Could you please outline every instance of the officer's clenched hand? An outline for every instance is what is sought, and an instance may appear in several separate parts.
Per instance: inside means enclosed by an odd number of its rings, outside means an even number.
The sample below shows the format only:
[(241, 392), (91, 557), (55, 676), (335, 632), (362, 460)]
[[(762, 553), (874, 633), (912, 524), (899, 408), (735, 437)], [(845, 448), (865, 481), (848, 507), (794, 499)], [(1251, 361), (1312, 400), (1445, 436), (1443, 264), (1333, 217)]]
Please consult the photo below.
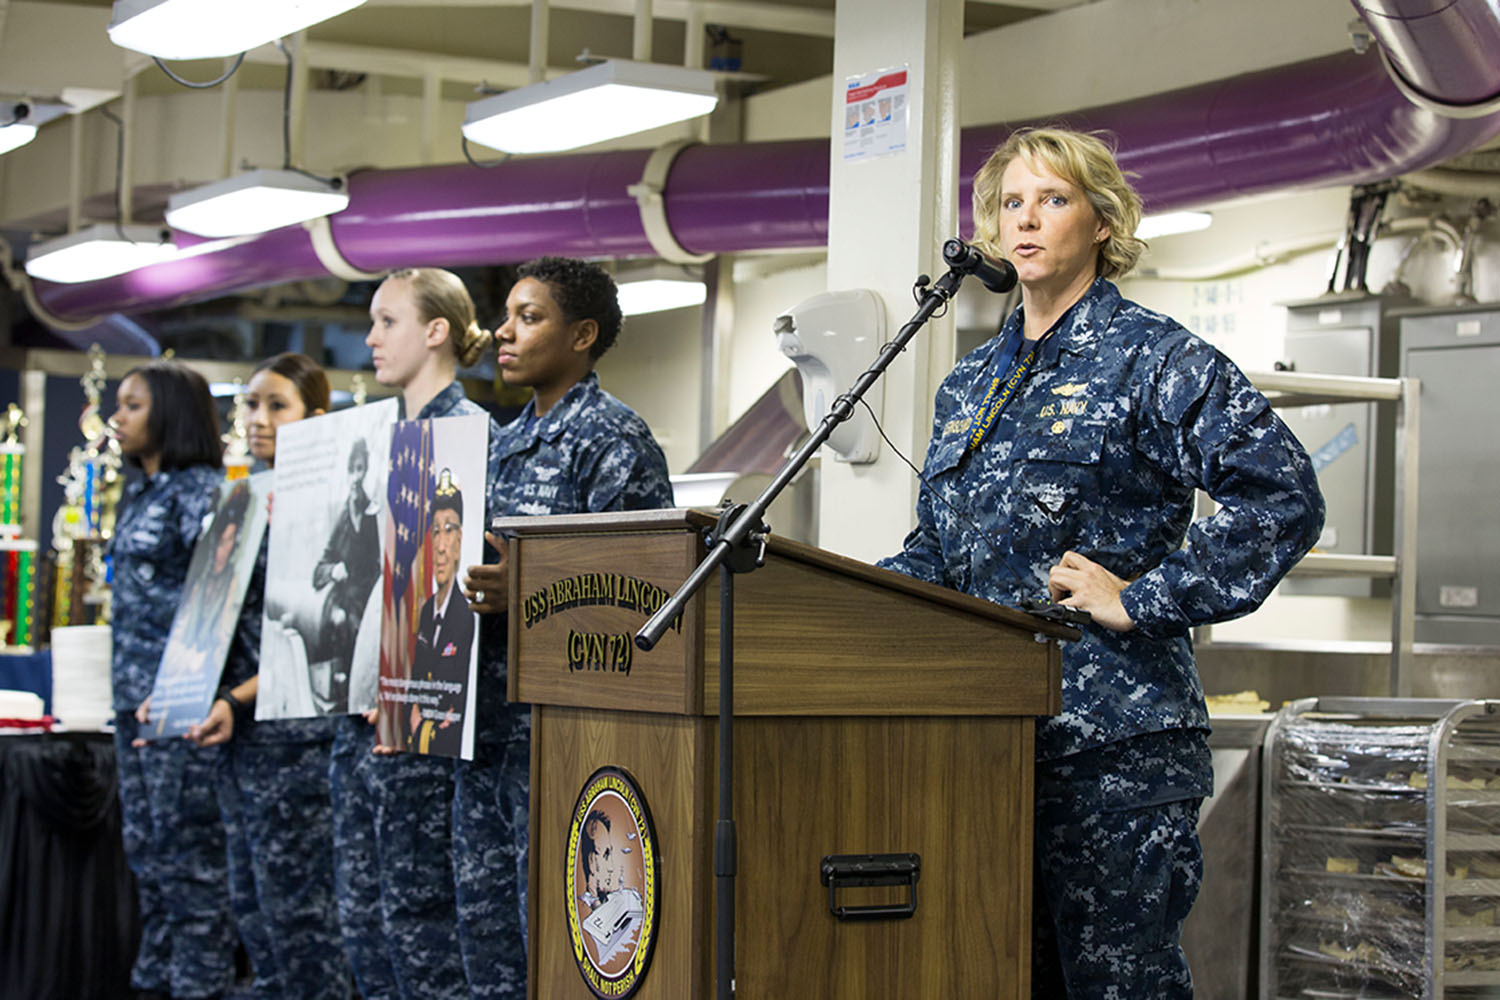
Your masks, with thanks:
[(1119, 596), (1129, 583), (1092, 560), (1069, 550), (1049, 572), (1049, 591), (1052, 600), (1065, 606), (1087, 611), (1096, 623), (1115, 632), (1126, 632), (1134, 628), (1134, 623), (1124, 608)]

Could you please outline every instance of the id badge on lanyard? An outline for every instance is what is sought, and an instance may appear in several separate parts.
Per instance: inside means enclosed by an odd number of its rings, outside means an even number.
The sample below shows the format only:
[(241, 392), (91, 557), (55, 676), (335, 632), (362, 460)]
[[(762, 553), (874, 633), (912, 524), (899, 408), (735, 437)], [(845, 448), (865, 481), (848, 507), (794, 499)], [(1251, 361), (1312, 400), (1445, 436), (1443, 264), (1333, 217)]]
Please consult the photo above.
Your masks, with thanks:
[(1034, 341), (1026, 354), (1017, 361), (1007, 377), (995, 375), (979, 408), (975, 425), (970, 434), (967, 450), (977, 449), (1015, 392), (1024, 382), (1026, 375), (1031, 368), (1046, 337)]

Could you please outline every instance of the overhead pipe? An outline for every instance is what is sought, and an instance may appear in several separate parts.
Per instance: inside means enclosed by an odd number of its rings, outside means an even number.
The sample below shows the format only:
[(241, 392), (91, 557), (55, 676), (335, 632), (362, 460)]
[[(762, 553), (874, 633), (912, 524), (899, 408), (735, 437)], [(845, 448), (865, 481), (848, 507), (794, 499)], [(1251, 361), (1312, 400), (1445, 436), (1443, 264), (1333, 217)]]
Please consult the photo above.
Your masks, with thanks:
[[(1444, 100), (1471, 109), (1492, 84), (1496, 69), (1468, 56), (1476, 45), (1500, 44), (1500, 13), (1486, 0), (1461, 0), (1427, 14), (1434, 0), (1384, 0), (1384, 8), (1412, 13), (1390, 33), (1371, 32), (1396, 55), (1347, 53), (1068, 115), (1060, 120), (1116, 134), (1121, 165), (1134, 172), (1148, 210), (1160, 211), (1288, 188), (1370, 183), (1435, 165), (1481, 145), (1500, 133), (1500, 109), (1468, 118), (1441, 114)], [(359, 172), (349, 177), (350, 207), (330, 220), (333, 242), (351, 267), (372, 273), (417, 262), (441, 266), (474, 266), (519, 261), (542, 253), (614, 259), (656, 254), (630, 189), (641, 180), (651, 149), (512, 160), (481, 171), (464, 164)], [(664, 193), (667, 219), (679, 245), (697, 254), (826, 246), (829, 162), (828, 140), (797, 141), (688, 147), (674, 160)], [(304, 229), (291, 227), (91, 284), (41, 286), (37, 295), (48, 313), (65, 319), (158, 309), (270, 284), (327, 275)], [(969, 190), (978, 167), (1013, 125), (964, 129), (960, 139), (960, 186)], [(1387, 62), (1432, 89), (1422, 107), (1408, 100), (1387, 71)], [(963, 231), (970, 231), (969, 198), (961, 197)], [(1416, 67), (1440, 65), (1445, 69), (1423, 75)]]
[[(1477, 110), (1484, 115), (1496, 109), (1494, 103), (1500, 96), (1500, 63), (1494, 56), (1500, 49), (1500, 26), (1494, 3), (1481, 0), (1351, 0), (1379, 46), (1399, 86), (1419, 103), (1423, 99), (1454, 114)], [(1434, 58), (1434, 51), (1442, 51), (1442, 58)]]

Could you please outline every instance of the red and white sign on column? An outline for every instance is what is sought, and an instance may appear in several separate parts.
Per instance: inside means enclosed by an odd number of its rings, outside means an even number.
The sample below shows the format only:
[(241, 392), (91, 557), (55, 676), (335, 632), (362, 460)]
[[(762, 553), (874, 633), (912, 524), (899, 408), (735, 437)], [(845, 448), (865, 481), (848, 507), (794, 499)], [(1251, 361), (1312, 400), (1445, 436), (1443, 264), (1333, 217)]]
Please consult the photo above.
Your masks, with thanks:
[(904, 66), (846, 79), (843, 143), (843, 160), (850, 162), (901, 153), (906, 149), (909, 82), (908, 68)]

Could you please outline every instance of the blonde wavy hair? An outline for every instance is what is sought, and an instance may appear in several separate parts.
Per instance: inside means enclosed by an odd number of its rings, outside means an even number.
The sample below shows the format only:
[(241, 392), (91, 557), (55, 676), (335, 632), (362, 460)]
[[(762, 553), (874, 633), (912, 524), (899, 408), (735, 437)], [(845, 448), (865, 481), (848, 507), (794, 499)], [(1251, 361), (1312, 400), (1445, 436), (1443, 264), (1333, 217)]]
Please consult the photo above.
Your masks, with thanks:
[(1097, 275), (1111, 279), (1129, 273), (1148, 246), (1133, 235), (1142, 217), (1142, 203), (1115, 159), (1113, 148), (1107, 133), (1078, 131), (1056, 127), (1018, 129), (992, 154), (974, 178), (972, 196), (975, 231), (974, 242), (985, 253), (1000, 258), (1000, 189), (1004, 171), (1018, 157), (1034, 170), (1039, 164), (1081, 189), (1101, 220), (1108, 226), (1110, 235), (1102, 242), (1097, 260)]
[(461, 280), (451, 272), (436, 268), (405, 268), (390, 272), (385, 280), (398, 279), (410, 282), (418, 313), (423, 323), (443, 318), (448, 324), (450, 344), (459, 367), (468, 367), (476, 363), (493, 341), (493, 333), (478, 326), (473, 299)]

